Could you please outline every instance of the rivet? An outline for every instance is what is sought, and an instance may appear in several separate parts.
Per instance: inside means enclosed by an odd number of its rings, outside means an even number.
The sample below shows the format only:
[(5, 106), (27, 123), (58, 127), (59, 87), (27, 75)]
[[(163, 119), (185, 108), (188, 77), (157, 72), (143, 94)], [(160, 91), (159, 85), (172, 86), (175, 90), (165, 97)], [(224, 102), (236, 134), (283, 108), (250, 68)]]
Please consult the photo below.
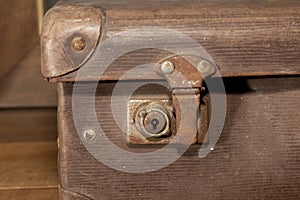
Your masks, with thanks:
[(171, 74), (174, 70), (174, 65), (173, 63), (169, 61), (166, 61), (162, 63), (161, 68), (162, 72), (165, 74)]
[(91, 142), (95, 140), (97, 136), (96, 132), (95, 131), (91, 129), (86, 129), (88, 130), (85, 130), (83, 135), (86, 142)]
[(73, 37), (72, 44), (72, 48), (77, 51), (81, 51), (85, 49), (86, 46), (86, 42), (84, 38), (80, 37), (75, 37), (74, 39)]
[(200, 73), (204, 74), (210, 71), (211, 69), (211, 65), (208, 61), (204, 60), (202, 60), (198, 65), (198, 69)]

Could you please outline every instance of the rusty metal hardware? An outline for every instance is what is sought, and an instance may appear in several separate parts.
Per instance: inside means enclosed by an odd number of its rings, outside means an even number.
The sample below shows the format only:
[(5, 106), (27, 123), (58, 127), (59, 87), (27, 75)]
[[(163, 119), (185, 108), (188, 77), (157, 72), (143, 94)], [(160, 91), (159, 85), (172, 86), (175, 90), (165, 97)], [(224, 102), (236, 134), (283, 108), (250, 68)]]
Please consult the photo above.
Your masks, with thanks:
[(97, 137), (97, 135), (95, 131), (91, 129), (88, 129), (84, 131), (83, 136), (86, 142), (90, 142), (94, 141)]
[[(175, 118), (173, 114), (173, 110), (172, 101), (167, 98), (163, 99), (131, 99), (128, 104), (128, 125), (127, 143), (130, 144), (166, 144), (170, 143), (170, 142), (173, 137), (172, 133), (174, 133), (176, 129), (175, 124), (176, 126)], [(153, 120), (157, 119), (160, 123), (153, 125)]]
[(173, 56), (173, 57), (163, 60), (158, 67), (154, 68), (157, 73), (165, 78), (168, 83), (171, 94), (171, 99), (151, 100), (131, 100), (128, 105), (129, 111), (129, 119), (127, 140), (128, 144), (170, 144), (168, 143), (188, 145), (207, 142), (206, 134), (208, 129), (209, 115), (209, 98), (207, 97), (203, 98), (201, 103), (201, 95), (202, 84), (205, 77), (211, 75), (215, 70), (215, 66), (207, 60), (199, 58), (198, 64), (196, 67), (183, 58), (178, 56)]
[(86, 42), (84, 38), (82, 37), (74, 37), (72, 41), (72, 45), (73, 49), (77, 51), (81, 51), (85, 49), (86, 45)]
[(153, 137), (157, 137), (168, 136), (170, 132), (170, 119), (169, 114), (164, 107), (158, 104), (150, 104), (144, 107), (142, 107), (137, 111), (135, 119), (135, 124), (137, 128), (146, 138)]

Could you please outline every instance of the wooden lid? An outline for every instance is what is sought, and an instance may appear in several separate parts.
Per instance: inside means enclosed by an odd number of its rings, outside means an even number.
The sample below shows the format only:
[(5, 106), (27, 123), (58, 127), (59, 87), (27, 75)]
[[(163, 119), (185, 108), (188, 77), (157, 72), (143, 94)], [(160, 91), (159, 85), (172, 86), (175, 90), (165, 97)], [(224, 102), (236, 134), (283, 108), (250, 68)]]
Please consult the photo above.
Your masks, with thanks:
[[(174, 1), (156, 0), (150, 1), (124, 0), (117, 3), (107, 0), (102, 0), (92, 3), (68, 0), (60, 3), (47, 14), (43, 25), (42, 44), (42, 75), (51, 81), (74, 81), (77, 74), (77, 70), (84, 65), (88, 65), (91, 72), (103, 67), (95, 64), (95, 60), (99, 57), (97, 48), (105, 39), (124, 31), (145, 28), (162, 28), (182, 33), (195, 40), (205, 49), (220, 71), (222, 77), (245, 76), (299, 75), (300, 69), (300, 2), (291, 0), (283, 1), (278, 0), (270, 1), (266, 0), (258, 1), (237, 1), (225, 0), (211, 1), (207, 0), (201, 1), (192, 0), (184, 1)], [(101, 77), (92, 73), (86, 77), (80, 77), (84, 80), (117, 80), (131, 68), (147, 63), (156, 63), (171, 55), (169, 52), (149, 48), (145, 48), (127, 53), (114, 61)], [(128, 79), (163, 79), (146, 66), (140, 68), (136, 75)], [(132, 39), (141, 36), (133, 35), (116, 45), (122, 47), (131, 43)], [(161, 37), (161, 41), (168, 40), (171, 38), (161, 36), (161, 32), (157, 32), (157, 37)], [(81, 38), (82, 36), (87, 46), (83, 50), (75, 51), (83, 46)], [(79, 44), (72, 46), (72, 42), (75, 37), (79, 37)], [(183, 45), (178, 41), (178, 46)]]

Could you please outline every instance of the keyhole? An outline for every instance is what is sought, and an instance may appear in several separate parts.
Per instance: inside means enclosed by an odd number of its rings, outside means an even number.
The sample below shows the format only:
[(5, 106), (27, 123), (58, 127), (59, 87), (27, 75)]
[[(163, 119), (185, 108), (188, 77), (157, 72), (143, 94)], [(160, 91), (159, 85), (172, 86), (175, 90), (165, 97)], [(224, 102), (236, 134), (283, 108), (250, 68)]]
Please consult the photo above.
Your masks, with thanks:
[(152, 125), (154, 130), (156, 130), (159, 124), (159, 120), (158, 119), (154, 119), (151, 121), (151, 125)]
[(159, 112), (160, 111), (149, 111), (145, 116), (142, 124), (148, 133), (146, 134), (150, 133), (152, 137), (153, 136), (156, 137), (160, 137), (160, 133), (165, 129), (167, 122), (168, 119), (166, 118), (164, 114)]

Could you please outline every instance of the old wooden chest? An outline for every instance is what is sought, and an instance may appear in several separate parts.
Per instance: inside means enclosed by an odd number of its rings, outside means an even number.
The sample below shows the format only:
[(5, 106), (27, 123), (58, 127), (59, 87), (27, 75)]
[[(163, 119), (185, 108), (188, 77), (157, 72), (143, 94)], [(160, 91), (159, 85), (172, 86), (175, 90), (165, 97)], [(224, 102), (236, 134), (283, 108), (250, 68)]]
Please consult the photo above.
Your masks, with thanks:
[(84, 1), (66, 0), (60, 2), (45, 15), (41, 39), (42, 59), (42, 76), (50, 82), (58, 82), (59, 161), (60, 191), (61, 199), (300, 199), (300, 2), (293, 0), (282, 1), (276, 0), (186, 0), (153, 0), (149, 1), (129, 0), (114, 0)]

